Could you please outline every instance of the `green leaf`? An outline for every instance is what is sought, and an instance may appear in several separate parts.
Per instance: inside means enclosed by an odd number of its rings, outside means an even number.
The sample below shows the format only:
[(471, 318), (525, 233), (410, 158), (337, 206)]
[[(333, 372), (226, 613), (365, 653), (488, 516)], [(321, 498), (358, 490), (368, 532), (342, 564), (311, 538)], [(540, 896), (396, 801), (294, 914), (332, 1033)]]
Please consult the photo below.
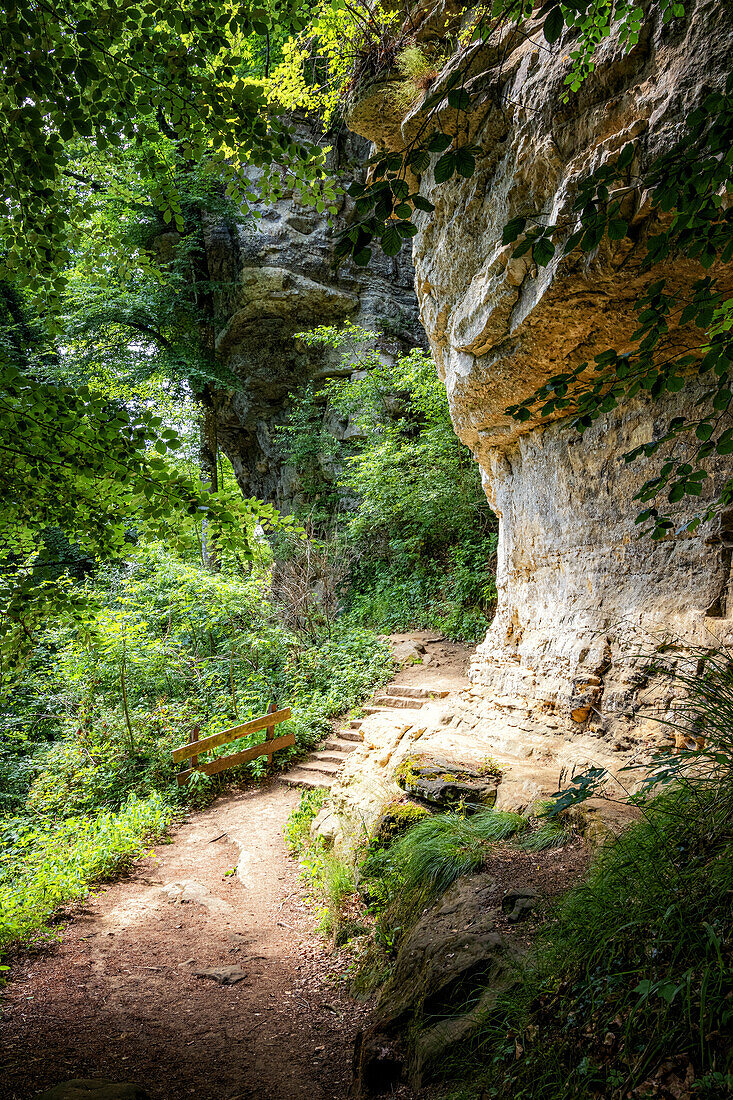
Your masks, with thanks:
[(412, 168), (415, 173), (419, 174), (423, 172), (429, 167), (430, 161), (430, 154), (425, 150), (419, 149), (412, 152), (407, 159), (407, 165)]
[(455, 151), (455, 168), (458, 174), (466, 178), (470, 177), (475, 173), (476, 163), (473, 154), (467, 151), (466, 147), (461, 147)]
[(447, 98), (450, 107), (458, 111), (466, 111), (470, 104), (470, 98), (467, 91), (463, 88), (450, 91)]
[(507, 244), (515, 242), (520, 235), (524, 232), (527, 222), (526, 217), (516, 217), (508, 222), (504, 228), (502, 236), (502, 243)]
[(534, 243), (532, 253), (534, 262), (541, 266), (546, 266), (553, 258), (555, 251), (555, 246), (549, 238), (541, 237)]
[(453, 152), (449, 152), (441, 156), (437, 162), (434, 169), (434, 179), (437, 184), (445, 182), (453, 176), (456, 166), (456, 154)]
[(452, 143), (453, 139), (451, 135), (437, 132), (429, 139), (427, 146), (428, 150), (433, 153), (437, 153), (442, 152), (448, 148)]
[(547, 42), (551, 44), (555, 43), (560, 37), (562, 33), (564, 25), (564, 15), (561, 7), (558, 3), (549, 13), (546, 17), (543, 26), (543, 33)]
[(384, 253), (388, 256), (393, 256), (398, 254), (402, 246), (402, 242), (403, 238), (394, 223), (390, 223), (384, 231), (380, 239), (381, 246)]
[(615, 241), (623, 239), (627, 235), (628, 227), (626, 221), (619, 219), (612, 219), (608, 224), (608, 235), (610, 239)]

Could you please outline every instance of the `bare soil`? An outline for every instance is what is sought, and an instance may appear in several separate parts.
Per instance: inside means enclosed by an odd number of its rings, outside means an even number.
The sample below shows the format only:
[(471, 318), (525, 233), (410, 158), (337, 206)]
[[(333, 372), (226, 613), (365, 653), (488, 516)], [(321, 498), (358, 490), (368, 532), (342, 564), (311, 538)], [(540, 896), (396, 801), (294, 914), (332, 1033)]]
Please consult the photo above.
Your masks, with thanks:
[(457, 692), (470, 688), (470, 683), (467, 675), (471, 656), (475, 650), (475, 646), (451, 641), (434, 631), (415, 631), (408, 633), (395, 633), (388, 636), (391, 643), (396, 646), (403, 642), (425, 647), (421, 663), (405, 664), (390, 683), (402, 685), (417, 685), (435, 689), (444, 689)]
[[(106, 887), (76, 910), (58, 945), (16, 957), (0, 1020), (0, 1097), (24, 1100), (60, 1081), (79, 1077), (136, 1082), (154, 1098), (292, 1100), (344, 1100), (351, 1080), (351, 1046), (367, 1009), (348, 998), (326, 943), (315, 930), (316, 919), (299, 874), (284, 845), (282, 828), (300, 793), (271, 782), (255, 789), (229, 792), (210, 807), (172, 830), (170, 843), (160, 845), (127, 876)], [(220, 972), (211, 976), (196, 976), (206, 970)]]

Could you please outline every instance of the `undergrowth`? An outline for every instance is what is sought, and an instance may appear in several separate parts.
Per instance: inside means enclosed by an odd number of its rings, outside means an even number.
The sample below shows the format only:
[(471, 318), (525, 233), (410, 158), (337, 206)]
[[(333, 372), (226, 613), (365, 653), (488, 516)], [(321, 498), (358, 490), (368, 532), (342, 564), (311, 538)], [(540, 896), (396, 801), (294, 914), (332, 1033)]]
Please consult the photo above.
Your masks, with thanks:
[[(275, 754), (274, 767), (283, 768), (331, 732), (330, 719), (355, 707), (395, 668), (387, 645), (369, 631), (341, 622), (316, 637), (305, 637), (282, 623), (268, 597), (269, 566), (246, 573), (234, 564), (213, 573), (155, 544), (139, 548), (136, 558), (84, 583), (95, 612), (83, 628), (48, 624), (30, 662), (15, 681), (13, 694), (0, 699), (0, 831), (5, 847), (0, 867), (0, 947), (37, 938), (56, 906), (82, 895), (88, 884), (137, 851), (145, 836), (158, 834), (175, 811), (203, 805), (228, 783), (259, 780), (268, 771), (264, 756), (213, 778), (195, 772), (185, 787), (178, 787), (170, 750), (187, 742), (194, 723), (204, 737), (263, 713), (271, 701), (292, 707), (293, 717), (277, 731), (295, 733), (295, 746)], [(212, 755), (227, 755), (263, 739), (262, 732), (227, 744)]]
[(88, 816), (77, 816), (15, 830), (12, 820), (0, 823), (0, 950), (15, 942), (41, 938), (52, 934), (48, 923), (60, 905), (84, 898), (91, 882), (103, 879), (122, 869), (145, 851), (146, 844), (164, 832), (172, 817), (172, 809), (157, 792), (144, 800), (131, 794), (118, 812), (103, 812)]
[(487, 811), (467, 818), (458, 813), (448, 813), (426, 818), (413, 826), (394, 846), (393, 857), (402, 866), (403, 888), (408, 893), (421, 893), (426, 899), (441, 896), (459, 877), (477, 871), (486, 860), (491, 844), (505, 840), (528, 827), (528, 818), (518, 814)]
[(697, 655), (688, 670), (678, 668), (670, 674), (690, 691), (675, 720), (674, 728), (707, 738), (702, 751), (660, 755), (640, 799), (644, 818), (601, 849), (587, 878), (556, 905), (525, 968), (524, 986), (487, 1015), (471, 1043), (439, 1068), (443, 1077), (466, 1079), (466, 1087), (454, 1095), (520, 1100), (576, 1100), (663, 1097), (722, 1100), (733, 1095), (733, 714), (733, 660), (726, 654)]
[(324, 803), (324, 797), (305, 791), (298, 806), (291, 815), (284, 833), (292, 854), (299, 858), (304, 875), (322, 904), (321, 927), (338, 945), (356, 936), (352, 988), (358, 994), (369, 994), (389, 976), (401, 942), (424, 910), (444, 894), (458, 878), (478, 872), (496, 852), (496, 847), (514, 844), (525, 849), (530, 838), (537, 838), (531, 850), (539, 851), (571, 838), (570, 826), (544, 820), (548, 807), (538, 805), (526, 814), (486, 810), (468, 816), (461, 810), (434, 814), (412, 802), (389, 804), (371, 836), (362, 838), (346, 858), (327, 848), (322, 839), (311, 835), (311, 824)]
[[(477, 466), (468, 448), (459, 441), (452, 426), (445, 389), (431, 358), (418, 349), (388, 364), (377, 347), (380, 337), (347, 322), (340, 331), (328, 325), (298, 336), (308, 345), (338, 349), (347, 375), (318, 390), (311, 383), (293, 397), (286, 424), (277, 432), (282, 455), (297, 475), (304, 499), (299, 511), (323, 536), (337, 528), (340, 566), (339, 594), (341, 611), (353, 624), (386, 632), (432, 628), (455, 640), (476, 641), (486, 633), (496, 602), (495, 561), (497, 545), (496, 520), (488, 506)], [(350, 429), (341, 439), (332, 435), (334, 421)], [(408, 51), (407, 61), (417, 61)]]
[(302, 791), (300, 803), (291, 813), (284, 829), (286, 842), (292, 855), (299, 859), (302, 873), (319, 908), (318, 931), (330, 937), (334, 946), (339, 946), (349, 938), (366, 930), (362, 923), (347, 914), (347, 902), (353, 897), (356, 887), (355, 862), (340, 857), (333, 851), (329, 851), (321, 838), (312, 835), (311, 827), (327, 797), (326, 790)]

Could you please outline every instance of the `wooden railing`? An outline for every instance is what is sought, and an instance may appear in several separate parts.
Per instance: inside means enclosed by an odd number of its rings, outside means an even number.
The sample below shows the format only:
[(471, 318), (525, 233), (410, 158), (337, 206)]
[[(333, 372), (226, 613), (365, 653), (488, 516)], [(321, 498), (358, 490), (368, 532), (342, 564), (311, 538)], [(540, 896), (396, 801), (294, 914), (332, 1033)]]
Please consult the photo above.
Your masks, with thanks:
[[(180, 772), (177, 777), (179, 786), (184, 785), (195, 771), (210, 775), (232, 768), (263, 755), (267, 755), (270, 764), (274, 752), (292, 746), (295, 742), (295, 734), (289, 733), (275, 738), (275, 725), (291, 718), (291, 708), (280, 709), (273, 703), (266, 714), (239, 725), (199, 740), (199, 726), (194, 726), (190, 742), (173, 750), (172, 757), (174, 764), (191, 759), (191, 766)], [(200, 756), (213, 749), (265, 729), (265, 740), (247, 749), (203, 763), (198, 762)]]

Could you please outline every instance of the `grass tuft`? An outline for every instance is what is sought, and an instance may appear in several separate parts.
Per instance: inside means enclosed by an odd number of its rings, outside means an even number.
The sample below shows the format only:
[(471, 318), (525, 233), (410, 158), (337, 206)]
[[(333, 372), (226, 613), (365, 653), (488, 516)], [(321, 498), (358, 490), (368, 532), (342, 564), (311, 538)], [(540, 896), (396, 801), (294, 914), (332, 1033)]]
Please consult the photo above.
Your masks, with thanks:
[(402, 865), (405, 891), (410, 892), (422, 890), (434, 897), (441, 896), (459, 877), (477, 871), (486, 860), (492, 843), (505, 840), (527, 827), (527, 821), (521, 815), (488, 811), (467, 818), (455, 813), (447, 813), (424, 819), (412, 827), (394, 846), (394, 855)]

